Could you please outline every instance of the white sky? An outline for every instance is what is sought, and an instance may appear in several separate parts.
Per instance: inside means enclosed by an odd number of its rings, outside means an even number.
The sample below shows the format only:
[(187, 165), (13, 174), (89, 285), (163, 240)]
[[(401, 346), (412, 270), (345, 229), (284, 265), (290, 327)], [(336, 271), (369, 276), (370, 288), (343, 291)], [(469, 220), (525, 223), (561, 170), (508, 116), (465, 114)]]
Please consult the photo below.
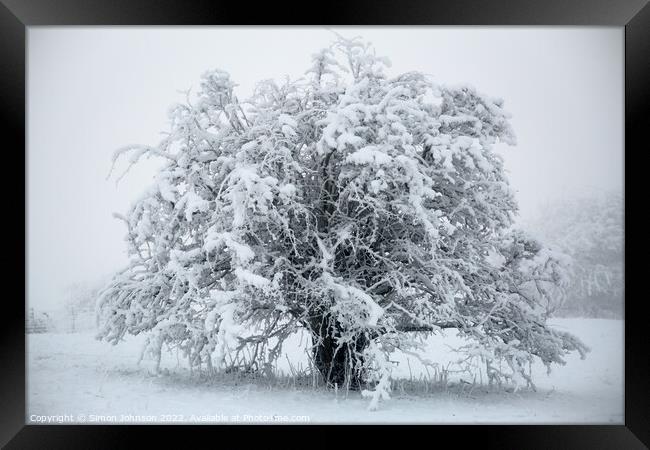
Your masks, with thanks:
[[(106, 179), (113, 150), (129, 143), (156, 144), (167, 127), (166, 113), (170, 105), (185, 98), (181, 91), (198, 85), (201, 74), (212, 67), (227, 70), (238, 85), (238, 97), (246, 98), (257, 80), (269, 78), (301, 77), (310, 64), (310, 55), (331, 43), (334, 35), (323, 27), (296, 28), (282, 27), (32, 27), (28, 29), (27, 205), (28, 238), (27, 242), (28, 306), (52, 309), (64, 299), (65, 287), (75, 282), (94, 282), (127, 263), (124, 225), (111, 217), (113, 212), (123, 213), (152, 180), (153, 163), (134, 169), (118, 185)], [(500, 148), (520, 203), (522, 221), (536, 214), (540, 205), (550, 200), (596, 189), (623, 189), (623, 66), (623, 27), (333, 27), (344, 36), (361, 35), (375, 45), (378, 54), (388, 56), (392, 62), (389, 74), (416, 70), (432, 74), (438, 83), (469, 83), (488, 95), (503, 97), (519, 142), (515, 147)]]

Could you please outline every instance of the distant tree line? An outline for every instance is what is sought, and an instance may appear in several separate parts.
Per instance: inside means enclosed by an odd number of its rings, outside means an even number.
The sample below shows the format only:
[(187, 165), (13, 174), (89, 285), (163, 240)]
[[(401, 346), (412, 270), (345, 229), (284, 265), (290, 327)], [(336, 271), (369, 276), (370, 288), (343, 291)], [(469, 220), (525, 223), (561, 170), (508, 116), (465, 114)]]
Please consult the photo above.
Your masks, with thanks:
[(570, 281), (566, 296), (555, 312), (555, 316), (573, 316), (615, 318), (623, 318), (624, 290), (624, 217), (623, 196), (621, 192), (610, 191), (585, 195), (548, 204), (532, 226), (534, 233), (548, 243), (554, 245), (571, 258)]
[(49, 332), (74, 333), (92, 330), (96, 328), (95, 304), (101, 284), (97, 283), (74, 283), (65, 288), (60, 306), (48, 309), (29, 307), (26, 316), (26, 333), (45, 333)]

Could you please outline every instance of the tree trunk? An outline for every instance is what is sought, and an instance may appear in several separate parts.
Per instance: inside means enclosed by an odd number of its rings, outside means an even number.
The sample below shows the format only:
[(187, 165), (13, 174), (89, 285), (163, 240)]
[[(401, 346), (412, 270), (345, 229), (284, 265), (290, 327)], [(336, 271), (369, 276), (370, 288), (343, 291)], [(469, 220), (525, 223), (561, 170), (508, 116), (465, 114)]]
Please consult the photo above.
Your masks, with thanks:
[(367, 339), (362, 334), (355, 338), (353, 342), (339, 345), (336, 339), (341, 336), (339, 324), (330, 318), (326, 318), (313, 323), (312, 330), (312, 338), (314, 343), (313, 354), (315, 364), (327, 385), (332, 387), (336, 385), (340, 388), (348, 388), (354, 390), (360, 389), (364, 385), (363, 375), (360, 369), (363, 362), (361, 354), (367, 345)]

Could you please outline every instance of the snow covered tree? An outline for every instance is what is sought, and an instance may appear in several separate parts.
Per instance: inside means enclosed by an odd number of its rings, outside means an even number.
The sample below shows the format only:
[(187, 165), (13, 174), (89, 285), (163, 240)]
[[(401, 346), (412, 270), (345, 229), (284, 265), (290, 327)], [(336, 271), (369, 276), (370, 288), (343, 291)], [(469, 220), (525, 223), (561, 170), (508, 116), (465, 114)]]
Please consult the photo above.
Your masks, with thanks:
[(94, 318), (95, 304), (100, 290), (102, 286), (90, 283), (74, 283), (66, 287), (63, 305), (63, 323), (60, 324), (61, 329), (74, 333), (80, 331), (91, 329), (95, 326)]
[(158, 157), (165, 161), (153, 185), (123, 217), (132, 261), (103, 291), (98, 306), (103, 326), (98, 337), (116, 343), (126, 334), (150, 333), (149, 346), (158, 356), (163, 342), (183, 348), (193, 366), (266, 371), (280, 354), (284, 339), (302, 327), (313, 338), (312, 361), (329, 385), (375, 388), (364, 392), (374, 403), (389, 396), (393, 349), (414, 350), (420, 345), (414, 335), (454, 328), (477, 344), (466, 351), (507, 361), (511, 371), (525, 375), (531, 359), (538, 356), (545, 364), (562, 363), (565, 352), (587, 350), (574, 336), (547, 327), (544, 302), (565, 285), (563, 260), (511, 226), (517, 206), (504, 174), (503, 163), (492, 147), (497, 142), (516, 142), (502, 100), (485, 96), (468, 86), (450, 87), (437, 85), (426, 75), (414, 72), (389, 77), (385, 71), (390, 64), (362, 40), (339, 38), (332, 46), (314, 55), (305, 80), (260, 81), (250, 99), (241, 102), (235, 94), (235, 84), (226, 72), (215, 70), (204, 74), (198, 95), (170, 109), (170, 133), (156, 146), (133, 145), (117, 150), (113, 163), (126, 154), (131, 165), (143, 157)]
[(571, 258), (570, 282), (567, 288), (566, 300), (557, 311), (561, 314), (578, 314), (590, 316), (613, 316), (622, 317), (624, 280), (623, 273), (623, 244), (624, 238), (623, 211), (623, 195), (618, 191), (604, 191), (584, 195), (547, 204), (540, 215), (530, 226), (533, 233), (556, 247)]
[(53, 331), (55, 328), (53, 321), (49, 314), (46, 312), (36, 310), (31, 306), (26, 317), (26, 333), (44, 333)]

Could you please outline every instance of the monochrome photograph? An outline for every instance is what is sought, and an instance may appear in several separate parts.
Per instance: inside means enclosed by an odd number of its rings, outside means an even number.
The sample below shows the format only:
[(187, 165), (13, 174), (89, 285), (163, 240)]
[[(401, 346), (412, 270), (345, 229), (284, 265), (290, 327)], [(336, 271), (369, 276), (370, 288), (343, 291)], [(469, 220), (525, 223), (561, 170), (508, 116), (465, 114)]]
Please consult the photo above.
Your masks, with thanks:
[(27, 31), (26, 108), (26, 424), (624, 424), (624, 27), (457, 26), (153, 27), (30, 26)]

